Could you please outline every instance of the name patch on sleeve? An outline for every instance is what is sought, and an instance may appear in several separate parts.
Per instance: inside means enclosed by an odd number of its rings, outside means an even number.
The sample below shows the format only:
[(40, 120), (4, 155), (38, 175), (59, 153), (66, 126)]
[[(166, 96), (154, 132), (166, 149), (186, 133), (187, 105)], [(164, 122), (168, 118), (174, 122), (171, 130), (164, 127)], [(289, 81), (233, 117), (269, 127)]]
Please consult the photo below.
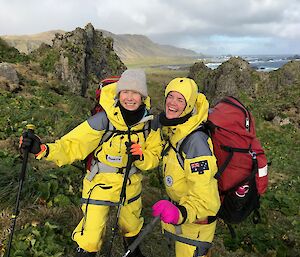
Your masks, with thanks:
[(204, 161), (200, 161), (192, 163), (190, 165), (192, 173), (198, 172), (200, 174), (204, 174), (205, 169), (206, 170), (210, 170), (209, 169), (208, 161), (206, 160), (202, 160)]

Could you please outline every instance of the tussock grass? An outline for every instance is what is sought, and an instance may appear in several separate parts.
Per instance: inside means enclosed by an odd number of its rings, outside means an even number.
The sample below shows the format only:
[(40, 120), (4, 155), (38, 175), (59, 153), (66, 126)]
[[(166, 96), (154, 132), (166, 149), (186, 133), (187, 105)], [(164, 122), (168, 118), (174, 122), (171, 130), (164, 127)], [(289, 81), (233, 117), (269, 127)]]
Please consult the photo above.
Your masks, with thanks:
[[(261, 203), (262, 223), (253, 225), (251, 218), (236, 226), (237, 240), (232, 239), (227, 228), (222, 222), (218, 223), (216, 235), (212, 251), (213, 257), (264, 256), (299, 256), (300, 248), (300, 234), (299, 205), (298, 201), (300, 197), (299, 164), (299, 154), (300, 136), (297, 115), (292, 110), (293, 105), (297, 104), (299, 93), (297, 85), (292, 92), (285, 92), (281, 98), (269, 93), (270, 98), (242, 99), (251, 109), (256, 119), (257, 133), (263, 144), (268, 158), (271, 163), (270, 170), (270, 186)], [(90, 99), (79, 97), (69, 94), (59, 94), (46, 83), (39, 81), (34, 82), (28, 78), (24, 80), (24, 89), (20, 92), (15, 94), (0, 90), (0, 103), (2, 107), (0, 122), (0, 178), (0, 208), (1, 212), (0, 255), (2, 257), (7, 243), (9, 219), (14, 203), (17, 190), (21, 159), (17, 149), (18, 138), (26, 124), (34, 122), (37, 127), (36, 131), (45, 142), (52, 141), (64, 134), (89, 116), (89, 111), (93, 104)], [(13, 245), (13, 251), (11, 256), (73, 256), (76, 245), (70, 238), (72, 231), (81, 217), (79, 204), (81, 185), (83, 175), (80, 170), (70, 165), (60, 168), (45, 161), (38, 162), (30, 157), (24, 188), (21, 199), (21, 212), (17, 223)], [(150, 95), (152, 99), (152, 106), (156, 114), (163, 110), (164, 88), (171, 79), (188, 74), (188, 70), (170, 70), (146, 66), (146, 70)], [(143, 196), (143, 215), (147, 224), (151, 219), (151, 207), (153, 203), (165, 196), (158, 178), (158, 169), (145, 173)], [(147, 236), (141, 247), (146, 256), (174, 256), (174, 247), (169, 248), (167, 240), (161, 235), (158, 225), (151, 234)], [(283, 117), (291, 115), (293, 121), (290, 125), (280, 126), (264, 120), (265, 115), (270, 109)], [(121, 256), (124, 252), (122, 245), (122, 238), (118, 234), (114, 246), (114, 256)], [(110, 237), (110, 227), (116, 215), (113, 210), (108, 222), (106, 243)], [(104, 256), (106, 244), (99, 256)], [(16, 250), (22, 250), (23, 254), (17, 255)], [(287, 108), (292, 111), (281, 112)]]

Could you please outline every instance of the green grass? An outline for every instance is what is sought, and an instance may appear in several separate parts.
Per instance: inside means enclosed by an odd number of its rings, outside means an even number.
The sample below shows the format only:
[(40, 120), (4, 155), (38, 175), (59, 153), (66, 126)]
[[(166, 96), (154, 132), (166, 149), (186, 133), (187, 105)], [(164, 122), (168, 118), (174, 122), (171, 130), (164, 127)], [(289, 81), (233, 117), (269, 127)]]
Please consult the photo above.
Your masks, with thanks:
[(10, 47), (1, 37), (0, 40), (0, 62), (17, 63), (29, 62), (29, 57), (24, 54), (21, 54), (16, 48), (12, 47)]
[[(280, 126), (264, 120), (266, 113), (271, 111), (283, 118), (287, 116), (296, 121), (297, 117), (285, 111), (287, 107), (291, 108), (296, 105), (299, 91), (297, 84), (291, 91), (282, 91), (280, 95), (270, 94), (265, 98), (258, 98), (250, 101), (246, 96), (242, 99), (253, 113), (256, 119), (257, 134), (261, 141), (271, 164), (269, 168), (270, 184), (267, 192), (261, 202), (261, 210), (262, 222), (254, 226), (250, 218), (235, 228), (237, 235), (237, 240), (232, 239), (226, 226), (219, 221), (214, 244), (213, 257), (262, 256), (298, 256), (300, 251), (300, 219), (299, 200), (300, 196), (299, 157), (300, 133), (296, 123)], [(18, 150), (18, 139), (26, 124), (33, 123), (37, 126), (36, 132), (45, 141), (52, 141), (66, 133), (89, 116), (89, 110), (94, 104), (86, 98), (69, 94), (59, 94), (46, 83), (33, 81), (28, 78), (22, 79), (26, 85), (22, 91), (16, 94), (0, 90), (0, 103), (2, 107), (0, 123), (0, 142), (2, 147), (0, 151), (0, 205), (2, 212), (0, 219), (0, 225), (3, 232), (0, 236), (0, 256), (2, 257), (8, 237), (9, 218), (6, 214), (11, 212), (14, 205), (18, 184), (18, 178), (21, 167), (22, 160)], [(59, 168), (45, 161), (37, 161), (30, 157), (28, 168), (21, 199), (21, 211), (17, 223), (11, 256), (73, 256), (76, 245), (70, 238), (70, 234), (81, 217), (79, 204), (81, 185), (83, 175), (80, 170), (70, 165)], [(172, 78), (188, 75), (188, 70), (161, 70), (160, 68), (146, 67), (147, 79), (154, 112), (158, 113), (163, 110), (164, 88)], [(145, 174), (143, 197), (144, 208), (143, 213), (147, 224), (151, 219), (151, 207), (153, 203), (164, 196), (158, 176), (158, 170), (153, 170)], [(174, 252), (173, 248), (168, 249), (168, 243), (161, 234), (158, 225), (142, 244), (142, 248), (146, 256), (170, 256)], [(118, 235), (114, 249), (115, 256), (123, 255), (122, 240)], [(114, 211), (108, 223), (112, 224), (115, 213)], [(107, 240), (108, 242), (110, 228), (108, 228)]]
[(186, 65), (193, 65), (197, 59), (193, 57), (189, 58), (190, 57), (158, 57), (152, 58), (154, 57), (150, 57), (148, 58), (141, 58), (135, 59), (137, 58), (123, 60), (123, 61), (128, 68), (134, 68), (138, 67), (138, 68), (142, 67), (144, 68), (156, 66), (167, 65), (181, 65), (179, 64)]

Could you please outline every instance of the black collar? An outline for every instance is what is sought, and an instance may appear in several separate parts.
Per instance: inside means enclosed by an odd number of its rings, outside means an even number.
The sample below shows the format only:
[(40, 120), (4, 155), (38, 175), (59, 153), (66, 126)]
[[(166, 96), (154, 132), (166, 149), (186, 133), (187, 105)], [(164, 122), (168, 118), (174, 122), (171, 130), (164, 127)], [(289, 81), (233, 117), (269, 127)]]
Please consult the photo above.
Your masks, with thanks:
[(124, 120), (127, 126), (131, 126), (139, 122), (144, 116), (147, 111), (146, 109), (146, 105), (143, 103), (141, 104), (137, 110), (133, 110), (133, 111), (125, 109), (120, 103), (118, 100), (117, 105), (119, 107)]
[(165, 112), (163, 112), (159, 114), (159, 119), (160, 123), (164, 126), (174, 126), (185, 123), (192, 115), (192, 113), (190, 113), (182, 117), (172, 119), (168, 119), (166, 116)]

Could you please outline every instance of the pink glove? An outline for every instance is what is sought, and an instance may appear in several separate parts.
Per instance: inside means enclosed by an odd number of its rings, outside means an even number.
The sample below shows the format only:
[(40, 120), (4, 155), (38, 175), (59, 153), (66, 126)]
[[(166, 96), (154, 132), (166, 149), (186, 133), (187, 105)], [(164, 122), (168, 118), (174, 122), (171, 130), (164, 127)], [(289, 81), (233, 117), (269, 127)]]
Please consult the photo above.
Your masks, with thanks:
[(154, 217), (159, 216), (162, 221), (166, 223), (177, 224), (179, 220), (180, 216), (180, 212), (178, 208), (168, 200), (159, 200), (159, 201), (155, 203), (152, 207), (152, 214)]

